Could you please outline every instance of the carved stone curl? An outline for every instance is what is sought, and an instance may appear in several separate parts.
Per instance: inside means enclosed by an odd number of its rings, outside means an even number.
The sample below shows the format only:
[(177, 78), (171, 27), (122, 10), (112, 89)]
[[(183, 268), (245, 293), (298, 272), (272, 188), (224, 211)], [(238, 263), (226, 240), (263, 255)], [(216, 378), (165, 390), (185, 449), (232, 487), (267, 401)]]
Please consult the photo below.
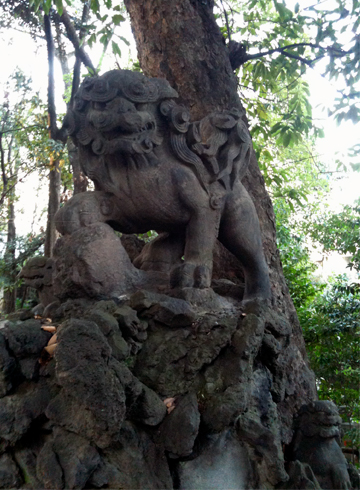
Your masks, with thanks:
[[(74, 107), (68, 110), (65, 123), (78, 148), (83, 171), (95, 183), (95, 192), (85, 193), (70, 200), (56, 215), (57, 229), (64, 235), (71, 235), (79, 229), (103, 221), (122, 233), (143, 233), (154, 229), (161, 235), (146, 248), (146, 258), (138, 257), (136, 264), (140, 268), (169, 272), (172, 287), (210, 288), (214, 245), (216, 238), (242, 262), (245, 276), (245, 299), (270, 297), (268, 272), (262, 248), (259, 223), (253, 203), (240, 181), (250, 162), (251, 140), (241, 113), (235, 110), (211, 114), (196, 122), (191, 122), (189, 111), (176, 102), (177, 92), (163, 79), (150, 79), (139, 73), (123, 70), (114, 70), (96, 78), (84, 80), (76, 96)], [(88, 208), (97, 209), (89, 215)]]

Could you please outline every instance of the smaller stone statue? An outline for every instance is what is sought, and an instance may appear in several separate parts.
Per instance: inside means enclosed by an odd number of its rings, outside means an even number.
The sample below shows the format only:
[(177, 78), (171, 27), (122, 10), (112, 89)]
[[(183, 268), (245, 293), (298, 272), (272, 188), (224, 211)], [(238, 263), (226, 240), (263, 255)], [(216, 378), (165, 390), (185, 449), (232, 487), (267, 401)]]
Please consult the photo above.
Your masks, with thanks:
[(337, 408), (333, 402), (329, 401), (316, 401), (301, 407), (296, 422), (296, 430), (291, 449), (291, 461), (297, 460), (310, 466), (320, 486), (324, 490), (332, 489), (335, 490), (348, 490), (352, 488), (347, 468), (347, 463), (340, 446), (341, 420)]
[(40, 304), (37, 308), (39, 311), (39, 306), (44, 308), (58, 299), (53, 294), (53, 260), (49, 258), (41, 256), (36, 256), (28, 260), (20, 272), (19, 277), (23, 279), (26, 286), (32, 287), (38, 291)]

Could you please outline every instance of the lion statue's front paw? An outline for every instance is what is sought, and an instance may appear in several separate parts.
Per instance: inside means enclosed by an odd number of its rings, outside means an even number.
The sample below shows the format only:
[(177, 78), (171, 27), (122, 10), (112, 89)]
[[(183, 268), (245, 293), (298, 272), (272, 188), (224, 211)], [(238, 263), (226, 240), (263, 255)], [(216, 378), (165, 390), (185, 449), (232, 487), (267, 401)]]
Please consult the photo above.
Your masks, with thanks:
[(211, 270), (207, 267), (203, 265), (198, 265), (186, 262), (182, 264), (174, 267), (171, 272), (170, 279), (170, 284), (172, 288), (177, 288), (194, 287), (202, 289), (210, 287), (211, 283)]

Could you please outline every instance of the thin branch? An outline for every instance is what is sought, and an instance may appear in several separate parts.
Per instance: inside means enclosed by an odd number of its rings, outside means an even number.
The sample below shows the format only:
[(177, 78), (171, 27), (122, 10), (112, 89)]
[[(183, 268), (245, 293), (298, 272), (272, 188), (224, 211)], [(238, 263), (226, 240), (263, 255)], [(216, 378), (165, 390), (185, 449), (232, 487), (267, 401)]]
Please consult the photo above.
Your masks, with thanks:
[(34, 124), (34, 125), (27, 126), (23, 126), (2, 131), (2, 134), (6, 134), (15, 132), (25, 130), (31, 129), (35, 128), (44, 129), (44, 126), (38, 124)]
[[(80, 83), (80, 76), (81, 62), (80, 58), (76, 55), (76, 58), (73, 71), (73, 78), (71, 96), (69, 106), (72, 107), (73, 103), (74, 97), (79, 87)], [(81, 43), (85, 37), (86, 31), (84, 25), (86, 25), (89, 15), (90, 9), (90, 5), (89, 1), (85, 1), (84, 3), (81, 21), (81, 26), (79, 34), (79, 39)]]
[[(233, 53), (231, 61), (232, 67), (234, 70), (248, 61), (265, 57), (275, 53), (279, 53), (296, 60), (300, 61), (310, 67), (312, 67), (314, 63), (321, 59), (328, 53), (333, 57), (342, 57), (346, 55), (352, 50), (346, 51), (332, 47), (323, 47), (319, 45), (311, 43), (298, 43), (276, 48), (266, 51), (253, 54), (248, 54), (243, 51), (243, 44), (232, 42), (231, 48)], [(287, 50), (300, 47), (310, 47), (314, 49), (318, 49), (322, 51), (322, 54), (311, 60), (309, 60), (293, 53), (289, 53)], [(237, 49), (239, 50), (239, 55), (235, 54)]]
[(15, 181), (11, 186), (4, 188), (0, 196), (0, 208), (3, 204), (5, 199), (14, 189), (18, 183), (24, 181), (22, 180), (37, 169), (35, 168), (31, 168), (33, 169), (29, 169), (20, 179)]
[(8, 180), (6, 175), (5, 166), (5, 153), (3, 147), (2, 141), (3, 133), (0, 133), (0, 147), (1, 163), (1, 167), (3, 184), (3, 188), (6, 189), (7, 189)]
[[(11, 175), (12, 177), (12, 171), (13, 173), (12, 167), (12, 163), (11, 159), (13, 146), (14, 138), (14, 134), (11, 134), (11, 137), (10, 142), (8, 145), (7, 165)], [(14, 164), (14, 172), (17, 173), (15, 161)]]
[(81, 45), (80, 40), (76, 32), (74, 25), (73, 25), (69, 16), (66, 10), (64, 9), (62, 14), (60, 18), (65, 27), (67, 35), (69, 39), (74, 46), (76, 55), (89, 70), (95, 75), (95, 68), (92, 63), (91, 60)]
[(114, 32), (114, 29), (112, 29), (111, 35), (104, 44), (103, 47), (102, 53), (97, 67), (97, 71), (100, 71), (104, 56), (105, 56), (107, 50)]
[(223, 4), (223, 0), (219, 0), (221, 1), (222, 8), (225, 16), (225, 19), (227, 28), (228, 38), (230, 42), (231, 40), (231, 33), (229, 25), (228, 16), (225, 8)]
[(58, 131), (56, 120), (57, 119), (55, 101), (55, 91), (54, 68), (54, 58), (55, 50), (53, 37), (52, 35), (50, 19), (49, 15), (44, 14), (44, 28), (46, 40), (48, 56), (48, 65), (49, 69), (48, 76), (48, 109), (50, 138), (55, 140), (57, 135)]

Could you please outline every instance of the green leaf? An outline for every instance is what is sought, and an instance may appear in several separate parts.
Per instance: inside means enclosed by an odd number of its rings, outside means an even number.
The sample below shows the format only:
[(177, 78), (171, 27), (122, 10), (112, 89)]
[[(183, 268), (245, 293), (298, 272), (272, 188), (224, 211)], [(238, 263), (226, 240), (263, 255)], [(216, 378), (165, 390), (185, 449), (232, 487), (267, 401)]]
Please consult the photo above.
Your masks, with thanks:
[(53, 0), (46, 0), (46, 1), (43, 7), (44, 9), (45, 14), (48, 15), (51, 7), (52, 1)]
[(35, 0), (34, 4), (34, 8), (35, 12), (37, 12), (39, 8), (42, 1), (43, 0)]
[(283, 140), (283, 144), (285, 148), (288, 147), (291, 142), (292, 136), (293, 135), (289, 132), (288, 132), (284, 135)]
[(112, 50), (114, 54), (115, 55), (119, 55), (117, 56), (121, 57), (121, 52), (119, 47), (113, 40), (112, 42)]
[(62, 0), (54, 0), (55, 2), (56, 7), (59, 15), (61, 16), (63, 13), (63, 5)]
[(90, 48), (91, 48), (96, 41), (96, 34), (95, 33), (91, 34), (91, 35), (88, 40), (88, 44)]
[(121, 22), (125, 21), (125, 19), (121, 14), (117, 14), (112, 17), (112, 20), (115, 25), (119, 25)]
[(121, 36), (117, 36), (128, 46), (130, 46), (130, 43), (125, 37)]
[(95, 13), (99, 12), (100, 9), (100, 5), (98, 0), (91, 0), (90, 6), (91, 10)]

